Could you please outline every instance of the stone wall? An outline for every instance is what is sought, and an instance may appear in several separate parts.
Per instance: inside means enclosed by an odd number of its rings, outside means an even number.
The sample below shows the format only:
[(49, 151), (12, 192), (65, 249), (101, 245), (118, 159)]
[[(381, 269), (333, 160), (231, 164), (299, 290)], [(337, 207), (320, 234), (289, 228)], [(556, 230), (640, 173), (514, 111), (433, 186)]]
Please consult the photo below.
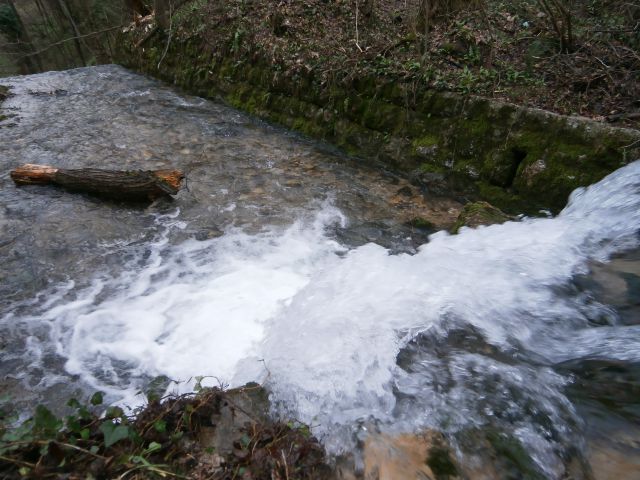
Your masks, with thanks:
[(133, 37), (123, 39), (120, 61), (126, 66), (175, 84), (194, 94), (211, 98), (222, 98), (235, 107), (316, 138), (328, 141), (369, 162), (380, 162), (389, 168), (407, 173), (414, 182), (433, 192), (458, 192), (471, 199), (483, 199), (507, 211), (536, 213), (541, 207), (557, 211), (564, 206), (570, 192), (577, 187), (594, 183), (613, 170), (640, 157), (640, 131), (617, 128), (583, 118), (561, 116), (548, 112), (480, 98), (430, 90), (418, 90), (411, 84), (379, 77), (357, 79), (348, 83), (319, 84), (312, 75), (287, 74), (265, 61), (258, 49), (251, 59), (233, 57), (215, 59), (204, 47), (197, 34), (186, 39), (168, 39), (158, 33), (137, 47)]

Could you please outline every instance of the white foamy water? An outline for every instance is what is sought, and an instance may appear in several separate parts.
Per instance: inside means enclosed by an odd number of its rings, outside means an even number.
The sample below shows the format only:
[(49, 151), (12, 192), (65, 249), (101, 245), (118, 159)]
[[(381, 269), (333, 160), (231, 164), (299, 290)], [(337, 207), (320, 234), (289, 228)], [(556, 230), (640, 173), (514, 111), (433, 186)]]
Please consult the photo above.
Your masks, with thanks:
[[(196, 375), (210, 375), (233, 386), (250, 380), (267, 381), (277, 410), (312, 424), (334, 452), (350, 446), (351, 426), (370, 416), (394, 429), (414, 429), (432, 426), (452, 430), (486, 423), (509, 412), (508, 421), (545, 471), (554, 477), (560, 468), (555, 444), (522, 406), (529, 400), (555, 424), (560, 437), (570, 429), (571, 407), (561, 392), (566, 380), (548, 368), (555, 362), (591, 356), (640, 361), (640, 327), (591, 326), (588, 313), (600, 307), (565, 289), (575, 275), (586, 272), (590, 260), (604, 261), (614, 252), (637, 247), (640, 224), (640, 161), (622, 168), (594, 186), (574, 192), (567, 208), (555, 219), (532, 219), (463, 231), (457, 236), (437, 232), (415, 255), (392, 255), (379, 245), (369, 244), (349, 250), (330, 238), (330, 226), (347, 221), (337, 209), (326, 205), (312, 218), (300, 218), (287, 229), (275, 228), (254, 235), (230, 230), (220, 238), (171, 246), (163, 235), (150, 245), (145, 255), (130, 261), (127, 272), (117, 277), (101, 276), (72, 299), (62, 294), (38, 314), (20, 321), (48, 325), (50, 341), (67, 361), (65, 368), (91, 385), (131, 403), (144, 380), (160, 374), (181, 381)], [(470, 328), (510, 361), (476, 352), (454, 351), (444, 358), (414, 345), (422, 337), (445, 338), (451, 329)], [(157, 218), (164, 229), (182, 228), (179, 214)], [(411, 367), (397, 365), (398, 354), (408, 349), (415, 353)], [(509, 354), (529, 351), (538, 361), (517, 361)], [(447, 375), (446, 389), (438, 383), (442, 371)], [(505, 394), (517, 388), (519, 399)], [(416, 398), (399, 402), (399, 394)]]

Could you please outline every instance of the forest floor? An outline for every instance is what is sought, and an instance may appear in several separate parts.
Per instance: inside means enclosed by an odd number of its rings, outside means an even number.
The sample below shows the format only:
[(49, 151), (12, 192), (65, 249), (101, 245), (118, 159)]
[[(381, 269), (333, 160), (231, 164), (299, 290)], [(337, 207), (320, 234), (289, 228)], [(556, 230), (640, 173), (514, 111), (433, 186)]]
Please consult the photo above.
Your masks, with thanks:
[(576, 1), (572, 13), (573, 46), (564, 54), (552, 22), (536, 0), (505, 1), (483, 0), (465, 3), (466, 7), (442, 13), (431, 20), (426, 41), (419, 13), (419, 0), (313, 0), (270, 2), (258, 0), (233, 0), (226, 2), (190, 0), (174, 14), (173, 29), (179, 35), (200, 35), (207, 43), (207, 49), (221, 58), (232, 53), (239, 57), (260, 51), (262, 56), (270, 59), (275, 68), (290, 73), (311, 74), (322, 82), (345, 81), (372, 74), (414, 83), (418, 86), (498, 99), (569, 115), (577, 115), (640, 129), (640, 7), (613, 0)]

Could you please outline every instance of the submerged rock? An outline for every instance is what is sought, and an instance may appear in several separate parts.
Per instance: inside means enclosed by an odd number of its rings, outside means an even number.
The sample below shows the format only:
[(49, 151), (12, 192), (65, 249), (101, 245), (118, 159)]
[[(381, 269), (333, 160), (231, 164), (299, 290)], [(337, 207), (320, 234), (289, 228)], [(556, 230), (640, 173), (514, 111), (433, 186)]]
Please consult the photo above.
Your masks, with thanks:
[[(9, 87), (2, 85), (0, 85), (0, 105), (9, 95)], [(0, 111), (0, 122), (8, 118), (8, 115), (4, 114)]]
[(452, 451), (445, 438), (439, 431), (427, 431), (420, 434), (402, 434), (398, 435), (380, 434), (374, 434), (368, 437), (364, 443), (363, 452), (364, 471), (362, 477), (366, 480), (423, 479), (427, 480), (448, 479), (453, 480), (459, 478), (458, 473), (459, 469), (453, 456)]
[(365, 478), (369, 479), (416, 478), (425, 478), (434, 479), (435, 477), (431, 469), (425, 462), (429, 446), (427, 440), (417, 436), (402, 435), (394, 438), (384, 435), (370, 437), (365, 444), (364, 452)]

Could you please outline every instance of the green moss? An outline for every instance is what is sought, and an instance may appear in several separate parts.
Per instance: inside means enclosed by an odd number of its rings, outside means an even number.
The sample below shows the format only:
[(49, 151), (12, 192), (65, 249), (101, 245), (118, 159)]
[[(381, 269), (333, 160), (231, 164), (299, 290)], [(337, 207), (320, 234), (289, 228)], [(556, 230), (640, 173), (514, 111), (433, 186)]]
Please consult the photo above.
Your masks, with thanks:
[(378, 87), (376, 77), (372, 76), (365, 76), (354, 79), (352, 86), (354, 90), (366, 96), (375, 97), (377, 93)]
[(422, 173), (441, 173), (443, 174), (448, 172), (448, 169), (440, 165), (435, 164), (430, 162), (424, 162), (418, 167), (418, 171)]
[(517, 473), (522, 480), (543, 480), (545, 477), (536, 468), (535, 463), (519, 440), (511, 435), (491, 430), (487, 432), (486, 437), (498, 455), (506, 460)]
[(370, 129), (386, 133), (391, 133), (400, 129), (405, 122), (406, 117), (404, 113), (404, 110), (392, 104), (374, 99), (367, 102), (367, 107), (362, 116), (361, 121), (364, 126)]
[(431, 469), (437, 479), (453, 477), (457, 476), (458, 470), (451, 457), (449, 449), (441, 447), (434, 447), (430, 449), (428, 458), (426, 463)]
[(385, 83), (380, 89), (380, 95), (387, 100), (396, 104), (404, 104), (407, 97), (407, 92), (405, 84), (397, 81), (394, 81)]
[(431, 134), (427, 134), (419, 138), (413, 140), (412, 144), (414, 148), (427, 147), (432, 147), (438, 145), (440, 139), (435, 135)]
[(543, 206), (526, 201), (514, 194), (509, 192), (504, 189), (487, 183), (483, 181), (476, 182), (480, 198), (508, 213), (526, 213), (530, 214), (535, 213)]
[(437, 230), (436, 226), (428, 220), (420, 217), (415, 217), (406, 223), (411, 227), (422, 230), (435, 231)]
[(456, 116), (461, 112), (462, 98), (440, 92), (432, 91), (425, 91), (421, 99), (417, 100), (416, 106), (417, 110), (429, 115), (437, 117), (449, 118)]
[(511, 219), (510, 217), (500, 210), (487, 202), (481, 201), (466, 204), (451, 230), (454, 233), (458, 233), (459, 229), (464, 226), (474, 228), (481, 225), (489, 225), (503, 223)]
[(312, 135), (316, 130), (312, 122), (299, 118), (297, 118), (293, 123), (291, 127), (295, 130), (310, 135)]
[(594, 154), (593, 146), (582, 144), (566, 143), (550, 134), (545, 139), (542, 133), (527, 133), (514, 140), (525, 157), (519, 166), (513, 184), (515, 191), (522, 196), (529, 198), (540, 204), (544, 204), (556, 211), (564, 206), (569, 195), (575, 188), (597, 182), (610, 172), (621, 165), (619, 153), (598, 156)]

